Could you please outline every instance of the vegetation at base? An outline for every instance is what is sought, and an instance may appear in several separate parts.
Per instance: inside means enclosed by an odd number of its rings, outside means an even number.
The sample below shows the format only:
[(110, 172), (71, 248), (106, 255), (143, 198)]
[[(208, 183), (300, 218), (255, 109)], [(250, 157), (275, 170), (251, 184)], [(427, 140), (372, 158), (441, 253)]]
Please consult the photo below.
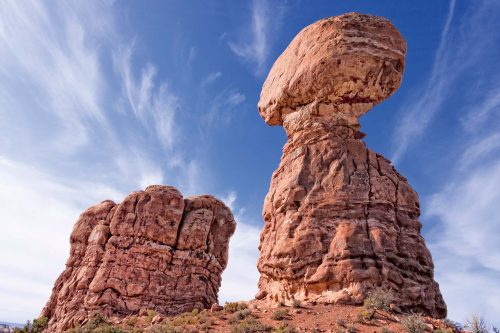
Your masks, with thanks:
[(366, 309), (375, 310), (384, 310), (388, 311), (390, 305), (394, 300), (394, 296), (392, 292), (385, 290), (381, 288), (377, 288), (368, 293), (368, 297), (364, 301), (363, 305)]
[(230, 329), (231, 333), (250, 333), (263, 332), (267, 332), (271, 331), (271, 327), (267, 326), (262, 323), (257, 319), (251, 315), (246, 317), (242, 320), (236, 323), (231, 324)]
[(356, 333), (357, 330), (355, 326), (350, 325), (350, 326), (347, 327), (346, 330), (347, 333)]
[(275, 311), (274, 311), (271, 317), (271, 319), (280, 321), (288, 318), (288, 311), (283, 309), (279, 309)]
[(298, 331), (292, 324), (288, 323), (285, 324), (272, 330), (273, 333), (297, 333)]
[(107, 320), (99, 314), (96, 314), (92, 319), (83, 326), (74, 328), (65, 332), (69, 333), (122, 333), (127, 332), (107, 322)]
[(345, 327), (346, 326), (346, 322), (345, 319), (340, 318), (336, 320), (336, 322), (337, 326), (341, 327)]
[(469, 330), (472, 333), (487, 333), (489, 332), (486, 321), (485, 320), (482, 316), (475, 314), (473, 314), (470, 319), (466, 320), (465, 328)]
[(413, 314), (405, 317), (401, 319), (401, 324), (407, 333), (422, 333), (426, 330), (426, 326), (421, 316)]
[(248, 308), (248, 306), (246, 303), (242, 302), (226, 302), (224, 306), (224, 310), (227, 312), (232, 313), (239, 311), (244, 310)]
[(357, 322), (360, 323), (364, 323), (371, 320), (372, 316), (373, 316), (374, 312), (371, 312), (365, 309), (363, 309), (358, 313), (357, 318)]
[(302, 306), (301, 302), (298, 300), (294, 299), (292, 303), (292, 307), (295, 308), (301, 308)]
[(42, 316), (32, 321), (28, 321), (24, 327), (22, 328), (14, 328), (14, 333), (40, 333), (46, 328), (48, 323), (48, 319), (46, 317)]

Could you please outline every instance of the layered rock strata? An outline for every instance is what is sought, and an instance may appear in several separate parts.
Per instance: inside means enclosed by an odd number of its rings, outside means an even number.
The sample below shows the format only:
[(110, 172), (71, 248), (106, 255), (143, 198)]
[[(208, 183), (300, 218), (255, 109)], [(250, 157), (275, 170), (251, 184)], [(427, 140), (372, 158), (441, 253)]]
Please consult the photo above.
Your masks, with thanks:
[(165, 315), (172, 315), (198, 308), (208, 308), (217, 301), (217, 295), (221, 280), (221, 274), (226, 266), (228, 258), (228, 243), (236, 225), (231, 211), (219, 200), (207, 195), (184, 198), (179, 191), (172, 187), (155, 185), (131, 194), (120, 204), (107, 200), (89, 208), (81, 214), (72, 231), (70, 256), (65, 270), (56, 281), (51, 297), (41, 314), (49, 318), (48, 332), (60, 332), (85, 322), (98, 313), (109, 318), (121, 318), (150, 310)]
[(420, 213), (418, 195), (385, 157), (370, 151), (361, 140), (365, 135), (359, 131), (359, 117), (388, 97), (399, 87), (403, 73), (406, 44), (399, 32), (388, 20), (380, 17), (351, 13), (321, 20), (303, 29), (293, 40), (273, 66), (263, 86), (259, 106), (259, 113), (268, 125), (283, 125), (288, 138), (278, 169), (274, 172), (263, 210), (264, 228), (261, 234), (258, 267), (261, 274), (257, 299), (273, 304), (280, 302), (290, 303), (296, 300), (307, 302), (360, 304), (374, 287), (391, 290), (396, 297), (395, 302), (404, 310), (418, 311), (436, 317), (446, 317), (446, 306), (433, 276), (433, 261), (420, 233), (422, 225), (418, 220)]

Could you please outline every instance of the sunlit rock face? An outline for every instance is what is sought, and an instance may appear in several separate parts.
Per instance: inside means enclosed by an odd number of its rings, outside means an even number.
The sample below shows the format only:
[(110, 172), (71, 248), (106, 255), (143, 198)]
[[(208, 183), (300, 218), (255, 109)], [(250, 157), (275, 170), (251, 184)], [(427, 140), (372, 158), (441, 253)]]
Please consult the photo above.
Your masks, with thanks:
[(195, 309), (209, 308), (216, 301), (222, 272), (226, 266), (228, 258), (228, 243), (236, 225), (231, 211), (219, 200), (207, 195), (184, 198), (179, 191), (172, 187), (155, 185), (131, 194), (119, 205), (109, 200), (91, 207), (81, 214), (72, 231), (70, 256), (65, 270), (56, 281), (51, 297), (41, 314), (49, 318), (48, 332), (60, 332), (85, 322), (98, 313), (107, 317), (117, 319), (151, 310), (164, 315), (172, 315)]
[(258, 267), (261, 274), (256, 298), (271, 304), (290, 303), (294, 300), (305, 302), (361, 304), (372, 288), (379, 287), (393, 291), (396, 298), (395, 303), (404, 310), (418, 311), (435, 317), (446, 317), (446, 306), (434, 278), (432, 258), (420, 233), (421, 228), (418, 195), (384, 156), (370, 151), (361, 140), (365, 135), (359, 131), (359, 117), (395, 92), (401, 83), (407, 45), (398, 30), (385, 18), (352, 13), (321, 20), (303, 29), (294, 39), (274, 64), (263, 86), (259, 106), (259, 113), (268, 125), (283, 125), (288, 137), (278, 169), (274, 172), (263, 210), (264, 228), (261, 234)]

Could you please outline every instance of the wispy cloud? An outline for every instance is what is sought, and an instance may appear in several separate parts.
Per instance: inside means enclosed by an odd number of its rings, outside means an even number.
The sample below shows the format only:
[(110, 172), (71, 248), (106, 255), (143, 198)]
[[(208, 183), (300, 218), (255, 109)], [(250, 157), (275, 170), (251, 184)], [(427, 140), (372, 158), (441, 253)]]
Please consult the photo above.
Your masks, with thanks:
[(202, 124), (204, 128), (210, 128), (216, 126), (225, 125), (229, 124), (238, 111), (238, 107), (244, 103), (246, 99), (245, 95), (234, 89), (224, 89), (211, 99), (208, 111), (202, 116)]
[(201, 85), (202, 88), (204, 88), (209, 85), (211, 84), (222, 76), (222, 73), (219, 71), (215, 72), (213, 72), (208, 75), (207, 76), (202, 82)]
[(254, 65), (254, 73), (259, 76), (263, 74), (266, 68), (272, 40), (272, 35), (276, 33), (281, 26), (285, 11), (285, 7), (284, 2), (275, 2), (271, 3), (265, 0), (255, 0), (252, 2), (251, 15), (251, 22), (249, 27), (245, 27), (244, 31), (249, 33), (243, 34), (240, 40), (236, 42), (231, 41), (227, 44), (234, 53), (245, 61)]
[[(5, 1), (0, 12), (0, 160), (0, 224), (4, 241), (0, 245), (1, 280), (0, 299), (9, 301), (0, 302), (0, 319), (21, 322), (38, 315), (49, 295), (53, 283), (62, 270), (69, 250), (68, 234), (79, 213), (88, 206), (108, 198), (121, 201), (127, 193), (150, 184), (167, 182), (180, 188), (186, 195), (206, 191), (207, 168), (201, 173), (200, 163), (195, 156), (186, 156), (179, 141), (182, 127), (175, 119), (181, 104), (167, 83), (159, 79), (155, 65), (134, 58), (134, 36), (123, 35), (115, 20), (114, 6), (111, 2), (91, 1), (68, 1), (55, 4), (43, 1)], [(191, 63), (196, 57), (196, 49), (192, 48), (188, 55)]]
[(392, 158), (393, 163), (397, 163), (400, 158), (402, 157), (413, 140), (417, 139), (424, 133), (433, 117), (440, 107), (446, 95), (447, 91), (450, 87), (449, 83), (457, 73), (458, 68), (453, 68), (457, 63), (450, 63), (450, 57), (454, 55), (451, 52), (450, 28), (454, 15), (456, 0), (451, 0), (450, 3), (448, 13), (440, 39), (440, 43), (436, 53), (432, 70), (429, 78), (422, 91), (415, 95), (411, 101), (404, 103), (405, 107), (402, 118), (398, 122), (394, 136), (395, 151)]
[[(498, 153), (500, 146), (500, 102), (498, 91), (499, 74), (490, 70), (495, 67), (500, 54), (500, 35), (488, 33), (497, 30), (500, 17), (500, 5), (497, 1), (482, 0), (469, 7), (459, 17), (451, 19), (455, 3), (451, 3), (447, 21), (455, 24), (446, 24), (431, 76), (422, 91), (416, 92), (420, 97), (413, 100), (396, 133), (395, 141), (400, 140), (397, 146), (395, 158), (401, 158), (414, 140), (423, 135), (437, 112), (449, 112), (450, 105), (454, 105), (453, 112), (446, 120), (458, 127), (453, 130), (461, 134), (449, 136), (447, 158), (457, 163), (446, 163), (446, 177), (440, 180), (443, 186), (423, 200), (423, 221), (430, 220), (434, 221), (433, 228), (426, 235), (435, 262), (436, 276), (448, 306), (449, 318), (463, 322), (472, 312), (483, 313), (490, 322), (499, 325), (500, 301), (500, 291), (496, 286), (500, 278), (500, 245), (497, 239), (500, 232), (500, 218), (497, 213), (500, 200), (500, 159)], [(465, 89), (460, 99), (461, 105), (451, 103), (456, 90)]]
[(157, 89), (155, 86), (155, 78), (157, 70), (152, 64), (147, 64), (142, 70), (140, 80), (135, 79), (132, 72), (131, 59), (133, 48), (133, 43), (124, 49), (125, 50), (114, 57), (117, 66), (122, 76), (124, 93), (135, 115), (143, 124), (146, 128), (155, 128), (157, 135), (164, 147), (171, 149), (175, 140), (174, 123), (175, 113), (179, 107), (177, 97), (170, 92), (166, 83), (161, 83)]
[[(67, 10), (65, 6), (58, 12), (49, 12), (43, 2), (32, 3), (13, 1), (7, 1), (2, 4), (0, 27), (0, 80), (1, 90), (6, 91), (1, 95), (4, 112), (12, 113), (24, 105), (25, 98), (33, 98), (32, 94), (36, 92), (39, 114), (61, 122), (62, 128), (50, 137), (46, 137), (52, 146), (61, 151), (71, 151), (88, 143), (89, 133), (86, 124), (90, 122), (98, 122), (105, 127), (106, 119), (99, 106), (99, 99), (107, 87), (101, 75), (99, 45), (99, 39), (104, 38), (101, 28), (103, 14), (98, 3), (89, 4), (92, 10), (81, 12), (81, 17)], [(89, 26), (85, 25), (90, 11), (94, 12), (95, 20), (89, 20)], [(12, 115), (11, 119), (19, 118), (19, 115)], [(90, 36), (88, 30), (92, 30), (95, 34)], [(30, 91), (19, 88), (28, 86)], [(17, 87), (18, 89), (5, 89), (8, 87)], [(40, 119), (32, 119), (33, 123)]]
[(448, 305), (450, 317), (456, 320), (464, 321), (472, 312), (481, 313), (499, 326), (498, 312), (500, 314), (500, 290), (497, 286), (500, 279), (500, 244), (497, 239), (500, 232), (500, 219), (498, 215), (498, 204), (500, 200), (500, 159), (497, 159), (485, 166), (482, 165), (467, 169), (465, 173), (455, 174), (450, 179), (450, 183), (439, 192), (433, 195), (427, 205), (428, 209), (425, 219), (435, 217), (439, 219), (440, 225), (430, 236), (429, 245), (434, 257), (436, 271), (436, 275)]

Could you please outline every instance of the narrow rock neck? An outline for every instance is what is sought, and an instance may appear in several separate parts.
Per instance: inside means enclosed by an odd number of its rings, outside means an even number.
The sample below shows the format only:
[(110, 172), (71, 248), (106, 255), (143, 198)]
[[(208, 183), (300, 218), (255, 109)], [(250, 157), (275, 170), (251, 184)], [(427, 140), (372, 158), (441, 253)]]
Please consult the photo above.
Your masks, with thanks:
[(342, 104), (338, 105), (330, 104), (324, 104), (316, 101), (303, 106), (283, 116), (283, 126), (287, 134), (289, 141), (294, 141), (298, 136), (302, 142), (305, 137), (315, 136), (319, 137), (328, 136), (339, 137), (344, 139), (353, 138), (360, 139), (366, 135), (359, 131), (360, 127), (359, 122), (359, 116), (367, 111), (365, 110), (362, 112), (353, 112), (350, 105)]
[(285, 129), (288, 138), (286, 146), (295, 146), (310, 145), (323, 140), (341, 140), (343, 141), (351, 139), (359, 140), (366, 136), (363, 132), (359, 131), (359, 124), (355, 125), (345, 123), (336, 119), (321, 117), (312, 117), (307, 119), (303, 119), (299, 122), (295, 122), (292, 126), (289, 122), (284, 124)]

